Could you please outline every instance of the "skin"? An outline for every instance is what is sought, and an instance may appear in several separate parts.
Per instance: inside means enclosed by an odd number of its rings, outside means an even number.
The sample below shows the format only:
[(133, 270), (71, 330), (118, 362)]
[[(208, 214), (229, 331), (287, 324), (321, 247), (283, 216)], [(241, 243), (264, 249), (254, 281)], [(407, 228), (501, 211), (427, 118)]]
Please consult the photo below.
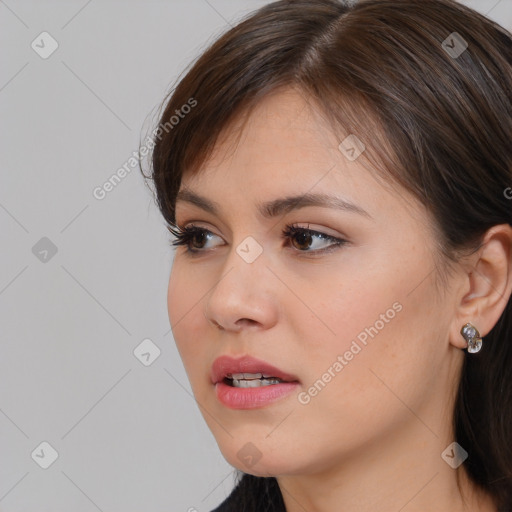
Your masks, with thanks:
[[(338, 149), (339, 140), (297, 91), (290, 89), (267, 96), (250, 115), (240, 140), (234, 145), (231, 130), (218, 141), (215, 152), (198, 173), (183, 175), (182, 186), (219, 203), (218, 216), (185, 201), (177, 201), (177, 224), (182, 228), (192, 223), (213, 233), (210, 239), (194, 243), (210, 252), (189, 256), (184, 246), (177, 248), (169, 282), (168, 307), (173, 334), (198, 404), (226, 460), (240, 470), (260, 476), (276, 476), (289, 512), (341, 510), (345, 511), (497, 511), (489, 496), (477, 490), (466, 478), (463, 465), (454, 470), (440, 456), (454, 439), (451, 422), (455, 392), (466, 345), (459, 332), (466, 321), (475, 324), (483, 337), (497, 321), (511, 292), (510, 263), (511, 229), (500, 225), (488, 231), (483, 249), (456, 267), (447, 282), (441, 285), (435, 269), (436, 255), (431, 220), (423, 206), (402, 189), (387, 186), (373, 177), (363, 156), (351, 162)], [(351, 345), (359, 333), (379, 320), (397, 302), (402, 308), (381, 328), (324, 388), (306, 404), (300, 403), (295, 393), (265, 407), (249, 410), (231, 410), (218, 401), (209, 376), (212, 362), (220, 355), (242, 356), (249, 353), (299, 377), (299, 392), (306, 392)], [(257, 202), (308, 192), (335, 194), (364, 209), (370, 215), (318, 207), (302, 208), (272, 219), (261, 218), (256, 209)], [(330, 253), (312, 256), (311, 250), (328, 247), (332, 243), (314, 236), (312, 242), (281, 239), (281, 231), (290, 223), (348, 240)], [(250, 235), (264, 248), (262, 254), (250, 265), (237, 254), (236, 247)], [(248, 468), (236, 455), (249, 442), (262, 454), (257, 463)], [(458, 472), (465, 504), (455, 481)]]

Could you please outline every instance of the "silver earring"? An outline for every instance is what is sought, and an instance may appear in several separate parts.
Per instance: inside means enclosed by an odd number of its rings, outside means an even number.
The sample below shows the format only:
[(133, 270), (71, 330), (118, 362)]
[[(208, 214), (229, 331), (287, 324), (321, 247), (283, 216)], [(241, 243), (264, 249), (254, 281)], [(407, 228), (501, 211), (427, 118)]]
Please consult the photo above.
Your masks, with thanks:
[(463, 336), (467, 343), (467, 351), (470, 353), (474, 353), (479, 352), (482, 346), (482, 339), (478, 330), (470, 323), (466, 323), (461, 329), (460, 333)]

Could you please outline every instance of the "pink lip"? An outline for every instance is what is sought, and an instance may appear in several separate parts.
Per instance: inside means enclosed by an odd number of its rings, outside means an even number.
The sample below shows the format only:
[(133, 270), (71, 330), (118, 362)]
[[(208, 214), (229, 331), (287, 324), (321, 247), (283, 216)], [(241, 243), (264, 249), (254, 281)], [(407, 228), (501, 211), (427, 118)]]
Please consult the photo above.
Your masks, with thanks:
[[(251, 409), (263, 407), (278, 400), (291, 393), (299, 384), (298, 379), (294, 376), (283, 371), (264, 361), (256, 359), (250, 356), (245, 356), (237, 359), (227, 356), (221, 356), (213, 362), (211, 374), (211, 380), (215, 387), (217, 397), (222, 404), (233, 409)], [(237, 373), (259, 373), (271, 375), (286, 382), (254, 388), (235, 388), (225, 383), (224, 378), (229, 374)]]
[(240, 358), (234, 358), (227, 356), (221, 356), (216, 359), (212, 365), (211, 380), (213, 384), (220, 382), (229, 374), (240, 373), (257, 373), (268, 374), (278, 378), (284, 381), (291, 382), (298, 381), (297, 377), (291, 375), (264, 361), (248, 356), (244, 356)]

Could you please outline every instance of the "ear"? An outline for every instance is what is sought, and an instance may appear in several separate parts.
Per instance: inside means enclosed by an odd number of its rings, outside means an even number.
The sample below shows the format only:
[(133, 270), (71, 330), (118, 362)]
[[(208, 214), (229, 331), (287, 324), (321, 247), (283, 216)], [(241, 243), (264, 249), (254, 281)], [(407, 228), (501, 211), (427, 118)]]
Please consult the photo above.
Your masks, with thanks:
[(469, 257), (463, 266), (464, 270), (456, 311), (450, 330), (450, 344), (462, 349), (467, 347), (467, 343), (460, 333), (461, 327), (469, 322), (477, 328), (482, 338), (489, 333), (499, 319), (510, 299), (512, 291), (512, 228), (508, 223), (492, 226), (484, 235), (481, 246), (476, 253)]

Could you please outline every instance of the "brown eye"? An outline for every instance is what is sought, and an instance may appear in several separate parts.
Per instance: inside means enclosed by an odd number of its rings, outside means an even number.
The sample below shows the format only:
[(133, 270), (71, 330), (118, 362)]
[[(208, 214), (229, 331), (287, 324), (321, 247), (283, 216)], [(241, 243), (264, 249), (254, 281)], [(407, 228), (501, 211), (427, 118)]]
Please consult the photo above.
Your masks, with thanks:
[(313, 239), (312, 235), (308, 232), (302, 232), (296, 233), (291, 237), (292, 243), (295, 241), (297, 242), (296, 247), (300, 250), (307, 250), (311, 246)]
[[(294, 225), (287, 225), (281, 236), (286, 240), (290, 240), (290, 244), (300, 252), (314, 255), (329, 252), (340, 246), (347, 244), (349, 242), (343, 239), (331, 236), (321, 232), (304, 228)], [(315, 246), (316, 240), (320, 240), (320, 247)], [(326, 245), (324, 242), (330, 242)]]
[(180, 246), (182, 245), (186, 247), (188, 253), (194, 253), (205, 252), (209, 249), (204, 249), (205, 244), (213, 237), (218, 236), (209, 231), (209, 230), (191, 225), (184, 228), (177, 226), (169, 226), (168, 229), (177, 239), (170, 243), (174, 246)]
[[(196, 249), (202, 249), (204, 244), (207, 242), (207, 233), (203, 230), (196, 230), (195, 232), (191, 234), (190, 241), (192, 242), (192, 246)], [(198, 243), (193, 243), (196, 242)]]

